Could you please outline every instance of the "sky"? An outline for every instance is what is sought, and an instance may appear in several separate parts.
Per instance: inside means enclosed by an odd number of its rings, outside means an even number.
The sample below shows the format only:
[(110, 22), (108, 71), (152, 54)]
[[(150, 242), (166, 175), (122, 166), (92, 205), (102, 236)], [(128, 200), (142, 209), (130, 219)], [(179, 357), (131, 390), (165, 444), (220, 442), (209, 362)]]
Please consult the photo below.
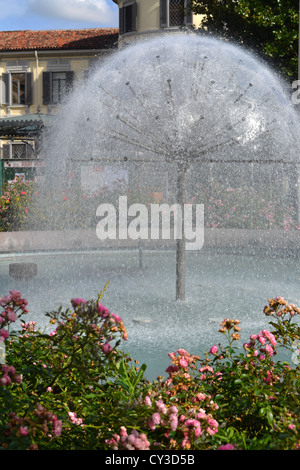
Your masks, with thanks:
[(113, 27), (118, 27), (118, 6), (111, 0), (0, 0), (0, 31), (25, 30), (25, 29), (34, 30), (65, 29)]

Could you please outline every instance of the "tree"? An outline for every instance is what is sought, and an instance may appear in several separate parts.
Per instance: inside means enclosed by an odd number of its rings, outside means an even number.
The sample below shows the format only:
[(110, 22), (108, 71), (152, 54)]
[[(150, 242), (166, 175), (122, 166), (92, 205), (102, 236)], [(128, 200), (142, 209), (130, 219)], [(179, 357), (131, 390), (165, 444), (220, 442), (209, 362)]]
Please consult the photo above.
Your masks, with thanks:
[(299, 12), (299, 0), (192, 0), (192, 8), (194, 13), (204, 15), (201, 27), (206, 29), (208, 33), (230, 39), (242, 44), (259, 54), (282, 73), (285, 78), (291, 81), (298, 79), (298, 34)]

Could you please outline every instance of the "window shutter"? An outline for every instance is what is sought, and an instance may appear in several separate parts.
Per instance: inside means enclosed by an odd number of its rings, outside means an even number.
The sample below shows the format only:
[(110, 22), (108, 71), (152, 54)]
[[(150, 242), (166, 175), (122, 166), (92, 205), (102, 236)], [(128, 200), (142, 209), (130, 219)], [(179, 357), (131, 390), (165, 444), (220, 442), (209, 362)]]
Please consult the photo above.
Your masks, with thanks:
[(2, 76), (2, 95), (1, 104), (5, 105), (9, 105), (10, 104), (9, 93), (9, 86), (10, 74), (8, 73), (3, 73)]
[(5, 144), (2, 146), (3, 152), (3, 159), (8, 160), (6, 159), (10, 159), (10, 151), (11, 145), (9, 144)]
[(67, 92), (70, 92), (73, 86), (74, 78), (74, 71), (67, 71), (66, 74), (66, 82)]
[(131, 31), (137, 31), (137, 4), (136, 2), (131, 5)]
[(167, 16), (168, 0), (160, 0), (160, 27), (163, 28), (167, 27), (168, 26), (167, 21)]
[(122, 6), (119, 10), (119, 31), (120, 35), (124, 34), (124, 9)]
[(47, 105), (51, 104), (51, 72), (43, 72), (43, 104)]
[(29, 106), (32, 105), (32, 73), (26, 73), (25, 76), (25, 104)]
[(191, 0), (187, 0), (186, 2), (185, 19), (185, 25), (187, 26), (191, 26), (193, 23), (193, 19), (192, 4)]

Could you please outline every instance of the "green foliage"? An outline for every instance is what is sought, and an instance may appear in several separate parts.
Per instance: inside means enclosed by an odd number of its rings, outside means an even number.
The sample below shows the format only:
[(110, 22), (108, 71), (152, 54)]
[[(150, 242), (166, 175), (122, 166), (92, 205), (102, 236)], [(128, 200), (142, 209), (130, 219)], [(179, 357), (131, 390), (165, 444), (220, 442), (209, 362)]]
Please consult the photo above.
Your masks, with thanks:
[(227, 0), (223, 1), (217, 0), (193, 0), (193, 12), (204, 15), (203, 26), (211, 32), (233, 40), (257, 51), (272, 63), (286, 77), (291, 81), (296, 80), (298, 76), (298, 34), (299, 4), (298, 0)]
[(96, 216), (97, 207), (103, 203), (109, 203), (117, 207), (119, 203), (119, 195), (127, 196), (129, 205), (137, 202), (147, 204), (156, 203), (162, 200), (162, 193), (154, 188), (141, 188), (137, 187), (131, 191), (122, 180), (117, 182), (111, 187), (104, 187), (97, 191), (87, 193), (82, 189), (77, 176), (70, 172), (69, 178), (66, 178), (64, 189), (54, 191), (52, 187), (46, 184), (38, 185), (32, 181), (23, 182), (19, 180), (4, 184), (0, 193), (0, 231), (49, 230), (69, 230), (90, 229), (94, 230), (99, 220)]
[[(3, 193), (0, 199), (0, 231), (38, 230), (93, 229), (97, 226), (96, 209), (100, 203), (108, 202), (118, 207), (118, 200), (119, 191), (106, 191), (102, 194), (87, 196), (75, 185), (71, 185), (69, 189), (51, 196), (44, 188), (39, 190), (33, 182), (17, 182), (3, 186)], [(217, 181), (208, 181), (195, 187), (195, 191), (190, 197), (190, 202), (201, 201), (205, 208), (205, 222), (207, 227), (218, 228), (265, 229), (278, 229), (289, 230), (298, 228), (295, 208), (292, 203), (288, 190), (284, 186), (283, 181), (279, 179), (268, 185), (261, 185), (255, 188), (245, 184), (237, 188), (225, 186)], [(129, 191), (124, 193), (128, 198), (128, 204), (132, 204), (141, 200), (147, 207), (154, 203), (175, 202), (165, 200), (161, 192), (149, 192), (146, 187), (144, 190)]]
[(117, 369), (118, 377), (115, 381), (116, 385), (120, 385), (121, 387), (126, 393), (129, 397), (131, 401), (138, 398), (140, 393), (139, 386), (143, 378), (144, 373), (147, 367), (144, 363), (138, 370), (132, 365), (130, 370), (124, 361), (120, 361), (117, 365)]
[[(0, 315), (0, 343), (6, 347), (5, 364), (0, 365), (0, 449), (53, 449), (76, 450), (80, 449), (171, 450), (227, 449), (231, 450), (300, 449), (299, 395), (300, 375), (300, 329), (297, 322), (300, 309), (281, 297), (270, 299), (263, 312), (271, 320), (272, 331), (265, 329), (250, 336), (249, 341), (239, 346), (241, 326), (239, 320), (223, 319), (218, 332), (227, 338), (228, 346), (214, 345), (201, 358), (183, 349), (168, 353), (171, 363), (166, 371), (167, 377), (159, 377), (151, 382), (145, 379), (146, 365), (134, 366), (131, 358), (120, 349), (121, 341), (127, 339), (127, 333), (121, 318), (107, 309), (100, 301), (106, 289), (107, 284), (96, 300), (72, 299), (72, 308), (64, 310), (60, 308), (48, 313), (50, 331), (37, 329), (35, 322), (24, 322), (23, 317), (28, 312), (27, 302), (18, 291), (12, 291), (0, 300), (3, 311)], [(285, 348), (291, 355), (291, 363), (274, 360), (279, 348)], [(21, 321), (21, 330), (12, 332), (10, 327), (17, 321)]]
[(0, 200), (0, 231), (13, 231), (21, 229), (26, 230), (27, 226), (27, 222), (30, 215), (38, 211), (37, 190), (37, 186), (32, 182), (22, 182), (21, 180), (17, 180), (12, 183), (5, 183), (2, 189)]

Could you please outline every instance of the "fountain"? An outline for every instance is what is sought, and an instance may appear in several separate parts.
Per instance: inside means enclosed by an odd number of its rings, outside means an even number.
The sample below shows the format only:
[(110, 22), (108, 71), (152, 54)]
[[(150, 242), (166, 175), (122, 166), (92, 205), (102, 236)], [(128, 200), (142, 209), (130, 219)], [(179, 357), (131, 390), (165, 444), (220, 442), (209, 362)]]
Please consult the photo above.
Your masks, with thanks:
[[(184, 34), (145, 41), (116, 53), (96, 70), (85, 85), (72, 93), (50, 134), (45, 137), (48, 166), (47, 182), (55, 199), (63, 190), (64, 210), (60, 213), (55, 202), (47, 212), (48, 228), (61, 228), (66, 239), (77, 229), (78, 238), (63, 250), (31, 255), (38, 268), (35, 279), (12, 283), (3, 274), (8, 257), (0, 261), (2, 272), (2, 289), (17, 288), (34, 303), (33, 313), (67, 303), (72, 296), (94, 297), (109, 279), (110, 286), (105, 296), (107, 306), (122, 316), (129, 333), (128, 349), (134, 358), (155, 364), (149, 374), (155, 375), (162, 364), (162, 356), (173, 349), (184, 347), (198, 353), (216, 341), (218, 323), (228, 316), (243, 317), (245, 336), (253, 325), (267, 324), (261, 310), (269, 298), (280, 294), (297, 303), (299, 279), (298, 252), (298, 205), (299, 123), (284, 84), (274, 72), (249, 52), (230, 43), (193, 34)], [(164, 203), (168, 207), (204, 206), (204, 244), (202, 249), (187, 251), (185, 237), (151, 238), (151, 227), (143, 231), (137, 210)], [(98, 221), (125, 196), (129, 206), (135, 208), (135, 237), (108, 237), (89, 244), (86, 240), (88, 229), (95, 235)], [(170, 233), (186, 229), (183, 218), (175, 219)], [(119, 235), (123, 219), (119, 216), (117, 229)], [(17, 255), (12, 254), (10, 260), (16, 261)]]

